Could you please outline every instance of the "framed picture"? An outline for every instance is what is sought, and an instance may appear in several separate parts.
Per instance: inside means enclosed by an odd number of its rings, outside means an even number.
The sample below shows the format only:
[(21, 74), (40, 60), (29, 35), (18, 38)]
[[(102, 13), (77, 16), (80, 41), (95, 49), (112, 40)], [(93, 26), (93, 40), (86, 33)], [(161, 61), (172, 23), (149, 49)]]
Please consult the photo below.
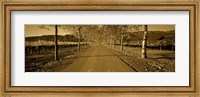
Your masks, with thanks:
[(44, 93), (129, 93), (167, 93), (171, 94), (180, 93), (194, 94), (198, 93), (197, 87), (198, 81), (197, 73), (199, 73), (197, 61), (197, 41), (198, 37), (197, 30), (197, 18), (198, 12), (197, 6), (199, 2), (191, 2), (187, 3), (181, 2), (140, 3), (140, 2), (132, 3), (123, 1), (115, 2), (73, 2), (71, 3), (67, 2), (42, 2), (38, 3), (12, 2), (2, 2), (3, 10), (3, 31), (2, 35), (3, 39), (2, 58), (2, 75), (3, 81), (2, 88), (4, 94), (13, 94), (18, 93), (22, 94), (31, 93), (37, 94)]

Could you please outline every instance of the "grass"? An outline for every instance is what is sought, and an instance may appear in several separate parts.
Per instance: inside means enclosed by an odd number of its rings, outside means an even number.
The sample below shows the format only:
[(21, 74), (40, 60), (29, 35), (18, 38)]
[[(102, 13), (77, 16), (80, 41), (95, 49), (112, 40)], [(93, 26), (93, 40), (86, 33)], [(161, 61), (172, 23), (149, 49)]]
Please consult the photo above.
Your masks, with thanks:
[[(163, 50), (159, 51), (161, 50), (150, 49), (147, 49), (147, 58), (145, 59), (141, 58), (141, 48), (133, 47), (124, 47), (124, 50), (122, 51), (119, 49), (122, 47), (118, 46), (115, 46), (115, 51), (112, 53), (114, 53), (121, 59), (127, 63), (130, 67), (135, 69), (139, 72), (175, 72), (175, 51)], [(112, 47), (107, 46), (107, 47), (112, 48)]]

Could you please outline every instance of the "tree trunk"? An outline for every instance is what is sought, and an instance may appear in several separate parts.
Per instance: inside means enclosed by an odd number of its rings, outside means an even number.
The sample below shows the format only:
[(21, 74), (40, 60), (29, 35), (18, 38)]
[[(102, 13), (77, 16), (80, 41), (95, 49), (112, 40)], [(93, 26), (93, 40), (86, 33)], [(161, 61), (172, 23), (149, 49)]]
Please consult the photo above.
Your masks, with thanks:
[(81, 28), (79, 28), (78, 35), (78, 51), (80, 51), (80, 40), (81, 42), (80, 37), (80, 32)]
[(55, 45), (55, 53), (54, 51), (55, 56), (55, 60), (58, 60), (58, 44), (57, 37), (58, 29), (56, 24), (55, 27), (55, 39), (54, 37)]
[(160, 45), (160, 52), (162, 49), (162, 45)]
[(87, 49), (87, 36), (85, 39), (85, 46)]
[(144, 25), (144, 35), (142, 43), (142, 58), (147, 58), (146, 54), (146, 50), (147, 40), (147, 25)]
[(113, 48), (115, 48), (115, 40), (113, 40)]
[(122, 35), (121, 40), (121, 50), (123, 50), (123, 45), (124, 35)]

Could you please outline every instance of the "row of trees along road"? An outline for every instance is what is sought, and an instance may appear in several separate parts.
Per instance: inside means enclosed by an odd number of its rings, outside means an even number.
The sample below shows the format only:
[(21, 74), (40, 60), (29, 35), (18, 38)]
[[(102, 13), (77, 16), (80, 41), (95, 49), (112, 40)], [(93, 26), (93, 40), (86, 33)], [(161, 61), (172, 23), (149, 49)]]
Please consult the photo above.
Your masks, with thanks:
[[(109, 42), (110, 46), (113, 42), (113, 47), (115, 47), (116, 41), (117, 40), (119, 40), (121, 44), (121, 50), (123, 50), (124, 42), (125, 39), (128, 39), (128, 30), (133, 30), (138, 31), (140, 30), (142, 26), (140, 25), (111, 25), (113, 26), (107, 25), (108, 26), (104, 26), (104, 31), (101, 31), (105, 33), (100, 35), (105, 35), (105, 36), (106, 39), (103, 39), (109, 41)], [(140, 57), (145, 58), (147, 57), (146, 54), (147, 37), (147, 25), (144, 25), (144, 34), (142, 44), (142, 56)], [(108, 40), (108, 37), (106, 37), (107, 36), (111, 36), (110, 37), (109, 39), (111, 40)]]
[(58, 32), (59, 32), (58, 28), (65, 30), (67, 32), (73, 32), (73, 34), (77, 37), (78, 41), (78, 51), (80, 51), (81, 41), (81, 39), (84, 39), (85, 41), (85, 45), (88, 45), (88, 42), (92, 42), (101, 43), (103, 42), (108, 43), (111, 45), (112, 43), (114, 48), (115, 47), (116, 41), (120, 41), (121, 45), (121, 50), (123, 50), (123, 46), (124, 40), (128, 39), (129, 34), (128, 36), (129, 32), (130, 34), (129, 30), (133, 30), (138, 31), (142, 28), (144, 28), (144, 35), (142, 43), (142, 58), (146, 58), (146, 53), (147, 35), (147, 25), (141, 26), (143, 25), (42, 25), (38, 27), (49, 30), (49, 27), (55, 27), (55, 39), (54, 37), (55, 44), (55, 50), (54, 52), (55, 60), (58, 60)]

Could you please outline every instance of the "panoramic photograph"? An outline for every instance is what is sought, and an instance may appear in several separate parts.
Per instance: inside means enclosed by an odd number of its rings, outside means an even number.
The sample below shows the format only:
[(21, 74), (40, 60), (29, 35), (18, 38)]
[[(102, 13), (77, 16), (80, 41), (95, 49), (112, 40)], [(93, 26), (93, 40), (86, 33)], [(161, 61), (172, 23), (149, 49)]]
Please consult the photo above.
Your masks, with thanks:
[(142, 25), (108, 25), (104, 24), (90, 25), (64, 25), (32, 24), (26, 24), (24, 29), (25, 33), (24, 35), (25, 41), (25, 72), (175, 72), (175, 25), (166, 25), (162, 24), (158, 25), (152, 25), (148, 24)]

